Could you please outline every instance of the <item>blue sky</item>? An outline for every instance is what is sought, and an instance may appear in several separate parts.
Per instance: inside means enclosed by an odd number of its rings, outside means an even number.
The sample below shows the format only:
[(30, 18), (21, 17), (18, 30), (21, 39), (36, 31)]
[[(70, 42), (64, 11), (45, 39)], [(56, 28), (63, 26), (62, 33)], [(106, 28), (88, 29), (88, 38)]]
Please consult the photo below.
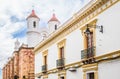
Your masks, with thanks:
[(10, 2), (7, 1), (9, 0), (0, 0), (0, 33), (0, 48), (1, 46), (0, 53), (0, 67), (1, 69), (8, 60), (8, 57), (12, 56), (12, 54), (14, 50), (14, 43), (17, 38), (21, 43), (26, 43), (26, 35), (27, 25), (26, 19), (29, 14), (30, 14), (33, 7), (34, 5), (34, 9), (36, 13), (40, 18), (40, 27), (46, 27), (48, 21), (51, 17), (54, 9), (54, 12), (61, 23), (62, 24), (78, 11), (86, 4), (91, 0), (10, 0)]

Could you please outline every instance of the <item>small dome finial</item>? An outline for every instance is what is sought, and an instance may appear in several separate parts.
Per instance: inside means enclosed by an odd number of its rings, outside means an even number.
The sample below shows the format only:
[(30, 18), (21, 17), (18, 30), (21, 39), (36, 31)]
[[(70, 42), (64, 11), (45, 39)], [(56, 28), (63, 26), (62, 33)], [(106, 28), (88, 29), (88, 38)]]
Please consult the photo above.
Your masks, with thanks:
[(55, 10), (53, 8), (53, 18), (55, 15)]
[(34, 8), (32, 11), (32, 14), (35, 14)]
[(32, 5), (32, 14), (35, 14), (34, 5)]

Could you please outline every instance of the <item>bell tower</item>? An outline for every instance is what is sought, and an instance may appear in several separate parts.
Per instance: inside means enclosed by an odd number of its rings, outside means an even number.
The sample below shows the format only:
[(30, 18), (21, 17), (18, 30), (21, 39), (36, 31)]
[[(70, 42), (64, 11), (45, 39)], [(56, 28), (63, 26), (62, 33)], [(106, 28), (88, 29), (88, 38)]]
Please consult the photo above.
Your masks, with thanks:
[(59, 27), (60, 22), (56, 17), (55, 13), (53, 13), (52, 17), (48, 22), (48, 24), (49, 34), (58, 29)]
[(28, 47), (34, 47), (39, 43), (40, 39), (41, 36), (39, 30), (40, 32), (39, 24), (40, 18), (36, 15), (34, 10), (32, 10), (31, 14), (28, 16), (26, 20), (27, 20), (27, 41)]

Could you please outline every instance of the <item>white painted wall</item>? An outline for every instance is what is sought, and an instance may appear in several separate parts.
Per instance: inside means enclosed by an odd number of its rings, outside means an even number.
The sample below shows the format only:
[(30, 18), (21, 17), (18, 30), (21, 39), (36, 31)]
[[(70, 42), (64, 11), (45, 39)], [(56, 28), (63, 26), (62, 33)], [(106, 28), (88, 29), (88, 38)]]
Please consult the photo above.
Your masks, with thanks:
[(98, 66), (98, 79), (119, 79), (120, 77), (119, 73), (120, 75), (120, 59), (116, 59), (118, 60), (115, 60), (107, 62), (100, 63)]
[(83, 48), (83, 37), (82, 37), (80, 29), (78, 29), (74, 31), (73, 32), (66, 36), (66, 43), (65, 56), (65, 64), (68, 64), (80, 61), (81, 59), (81, 51)]
[(40, 33), (35, 32), (31, 31), (33, 32), (28, 32), (27, 35), (27, 41), (28, 47), (34, 47), (39, 43), (41, 39), (40, 38)]
[(35, 55), (35, 74), (40, 73), (42, 68), (42, 60), (43, 62), (42, 54), (40, 53), (36, 54)]
[(82, 68), (79, 68), (75, 71), (77, 72), (72, 72), (67, 70), (66, 75), (66, 79), (83, 79), (83, 75)]
[(58, 75), (55, 73), (56, 74), (52, 74), (48, 75), (48, 79), (58, 79)]
[(97, 56), (108, 53), (115, 51), (120, 49), (120, 34), (119, 36), (120, 32), (120, 21), (119, 23), (120, 19), (120, 10), (119, 12), (120, 8), (120, 2), (118, 2), (118, 3), (108, 9), (102, 13), (98, 16), (96, 17), (98, 20), (97, 25), (103, 25), (103, 30), (104, 30), (103, 34), (101, 33), (96, 29), (96, 48), (97, 46), (96, 50), (97, 52), (96, 54)]
[(51, 69), (56, 68), (56, 61), (58, 58), (58, 49), (56, 44), (54, 44), (48, 48), (48, 70)]

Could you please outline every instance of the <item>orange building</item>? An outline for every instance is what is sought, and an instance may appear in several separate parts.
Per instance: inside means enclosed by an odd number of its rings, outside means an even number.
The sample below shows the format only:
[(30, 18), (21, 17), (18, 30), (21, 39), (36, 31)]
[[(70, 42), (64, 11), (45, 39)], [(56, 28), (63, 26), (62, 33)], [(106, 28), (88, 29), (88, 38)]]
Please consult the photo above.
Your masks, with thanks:
[(30, 79), (34, 79), (34, 58), (33, 47), (28, 47), (27, 45), (23, 44), (22, 43), (21, 47), (20, 47), (16, 50), (13, 52), (13, 56), (9, 59), (8, 63), (3, 67), (3, 79), (18, 79), (16, 78), (23, 79), (23, 78)]

